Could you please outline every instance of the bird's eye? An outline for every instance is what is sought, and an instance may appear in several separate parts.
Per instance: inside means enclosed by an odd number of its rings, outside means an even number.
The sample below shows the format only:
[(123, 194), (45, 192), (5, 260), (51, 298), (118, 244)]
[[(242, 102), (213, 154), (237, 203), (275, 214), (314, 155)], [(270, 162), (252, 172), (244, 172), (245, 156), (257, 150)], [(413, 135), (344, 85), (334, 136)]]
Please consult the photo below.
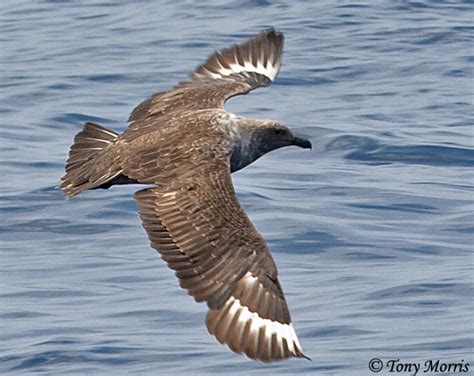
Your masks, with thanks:
[(283, 129), (279, 128), (274, 128), (274, 132), (276, 135), (280, 135), (283, 134)]

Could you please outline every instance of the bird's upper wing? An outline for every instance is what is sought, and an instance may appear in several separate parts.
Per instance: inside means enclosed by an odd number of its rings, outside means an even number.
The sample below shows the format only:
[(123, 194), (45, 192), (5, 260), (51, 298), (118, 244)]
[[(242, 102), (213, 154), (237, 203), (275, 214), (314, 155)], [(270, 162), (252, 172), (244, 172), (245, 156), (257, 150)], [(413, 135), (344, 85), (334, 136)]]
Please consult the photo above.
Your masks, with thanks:
[(277, 270), (271, 255), (263, 239), (258, 233), (237, 201), (231, 181), (229, 163), (215, 160), (200, 164), (163, 186), (157, 186), (139, 191), (135, 196), (137, 200), (143, 225), (148, 234), (152, 246), (159, 252), (170, 268), (175, 270), (181, 286), (198, 301), (206, 301), (209, 308), (206, 322), (208, 329), (222, 343), (226, 343), (234, 352), (244, 352), (247, 356), (264, 361), (270, 361), (293, 356), (305, 356), (292, 325), (287, 305), (277, 277)]
[(171, 116), (175, 113), (183, 114), (184, 112), (216, 108), (223, 108), (225, 101), (233, 96), (246, 93), (258, 87), (269, 85), (276, 77), (280, 68), (284, 36), (275, 30), (270, 29), (243, 43), (213, 54), (191, 74), (189, 80), (181, 83), (171, 90), (155, 94), (136, 107), (131, 114), (129, 119), (131, 123), (129, 129), (146, 133), (150, 127), (158, 125), (160, 120), (160, 116)]

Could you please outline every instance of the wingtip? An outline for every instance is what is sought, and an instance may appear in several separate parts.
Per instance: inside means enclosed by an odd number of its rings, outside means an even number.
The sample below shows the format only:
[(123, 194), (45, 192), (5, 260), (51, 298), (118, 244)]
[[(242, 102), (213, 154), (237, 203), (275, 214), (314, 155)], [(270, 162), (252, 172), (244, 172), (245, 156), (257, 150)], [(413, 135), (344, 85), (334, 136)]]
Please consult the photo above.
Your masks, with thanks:
[(304, 354), (303, 353), (301, 357), (309, 361), (312, 361), (312, 359)]
[(270, 26), (262, 31), (261, 34), (272, 34), (279, 37), (284, 37), (283, 33), (278, 30), (273, 26)]
[(283, 44), (284, 40), (284, 34), (280, 31), (274, 28), (275, 27), (271, 27), (266, 29), (265, 29), (259, 33), (255, 39), (264, 38), (276, 41), (280, 46)]
[(285, 39), (284, 34), (280, 31), (272, 27), (264, 31), (260, 34), (266, 37), (267, 39), (271, 39), (275, 40), (278, 45), (279, 45), (281, 49), (283, 48), (284, 40)]
[(69, 197), (69, 195), (64, 190), (62, 186), (62, 180), (59, 184), (54, 187), (54, 191), (55, 190), (61, 191), (64, 195), (66, 200), (68, 200), (72, 197)]

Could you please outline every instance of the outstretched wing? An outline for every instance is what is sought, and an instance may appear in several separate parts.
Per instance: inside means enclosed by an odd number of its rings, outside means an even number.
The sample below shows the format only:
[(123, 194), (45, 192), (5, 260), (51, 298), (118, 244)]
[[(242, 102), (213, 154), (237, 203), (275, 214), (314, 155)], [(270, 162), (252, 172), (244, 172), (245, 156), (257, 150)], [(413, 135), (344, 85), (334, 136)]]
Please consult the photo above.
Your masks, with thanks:
[(159, 116), (173, 116), (177, 111), (181, 114), (190, 110), (199, 110), (217, 108), (223, 108), (224, 102), (233, 96), (246, 93), (258, 87), (269, 85), (276, 77), (280, 68), (284, 36), (272, 28), (243, 43), (213, 54), (190, 75), (190, 80), (181, 83), (171, 90), (155, 94), (135, 108), (129, 118), (131, 124), (129, 129), (146, 132), (149, 127), (159, 122)]
[(161, 255), (171, 269), (175, 270), (181, 286), (199, 302), (206, 301), (209, 308), (206, 322), (209, 332), (236, 352), (242, 352), (251, 358), (270, 361), (291, 357), (305, 357), (293, 327), (287, 305), (277, 277), (277, 270), (271, 255), (263, 239), (256, 230), (237, 201), (231, 180), (228, 162), (207, 161), (167, 184), (142, 190), (135, 194), (140, 210), (140, 215), (152, 245)]

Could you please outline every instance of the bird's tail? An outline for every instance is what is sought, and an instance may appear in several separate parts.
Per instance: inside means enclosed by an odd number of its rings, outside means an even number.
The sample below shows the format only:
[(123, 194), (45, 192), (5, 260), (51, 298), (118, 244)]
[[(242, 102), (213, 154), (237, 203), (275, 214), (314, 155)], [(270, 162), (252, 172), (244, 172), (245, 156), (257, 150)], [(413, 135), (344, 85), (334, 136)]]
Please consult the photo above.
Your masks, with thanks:
[(121, 174), (120, 166), (114, 166), (113, 159), (109, 155), (105, 155), (107, 149), (114, 144), (118, 134), (106, 128), (94, 123), (87, 122), (79, 133), (75, 136), (73, 145), (70, 150), (66, 168), (66, 173), (61, 179), (60, 187), (69, 199), (85, 190), (96, 188), (112, 180), (116, 177)]

